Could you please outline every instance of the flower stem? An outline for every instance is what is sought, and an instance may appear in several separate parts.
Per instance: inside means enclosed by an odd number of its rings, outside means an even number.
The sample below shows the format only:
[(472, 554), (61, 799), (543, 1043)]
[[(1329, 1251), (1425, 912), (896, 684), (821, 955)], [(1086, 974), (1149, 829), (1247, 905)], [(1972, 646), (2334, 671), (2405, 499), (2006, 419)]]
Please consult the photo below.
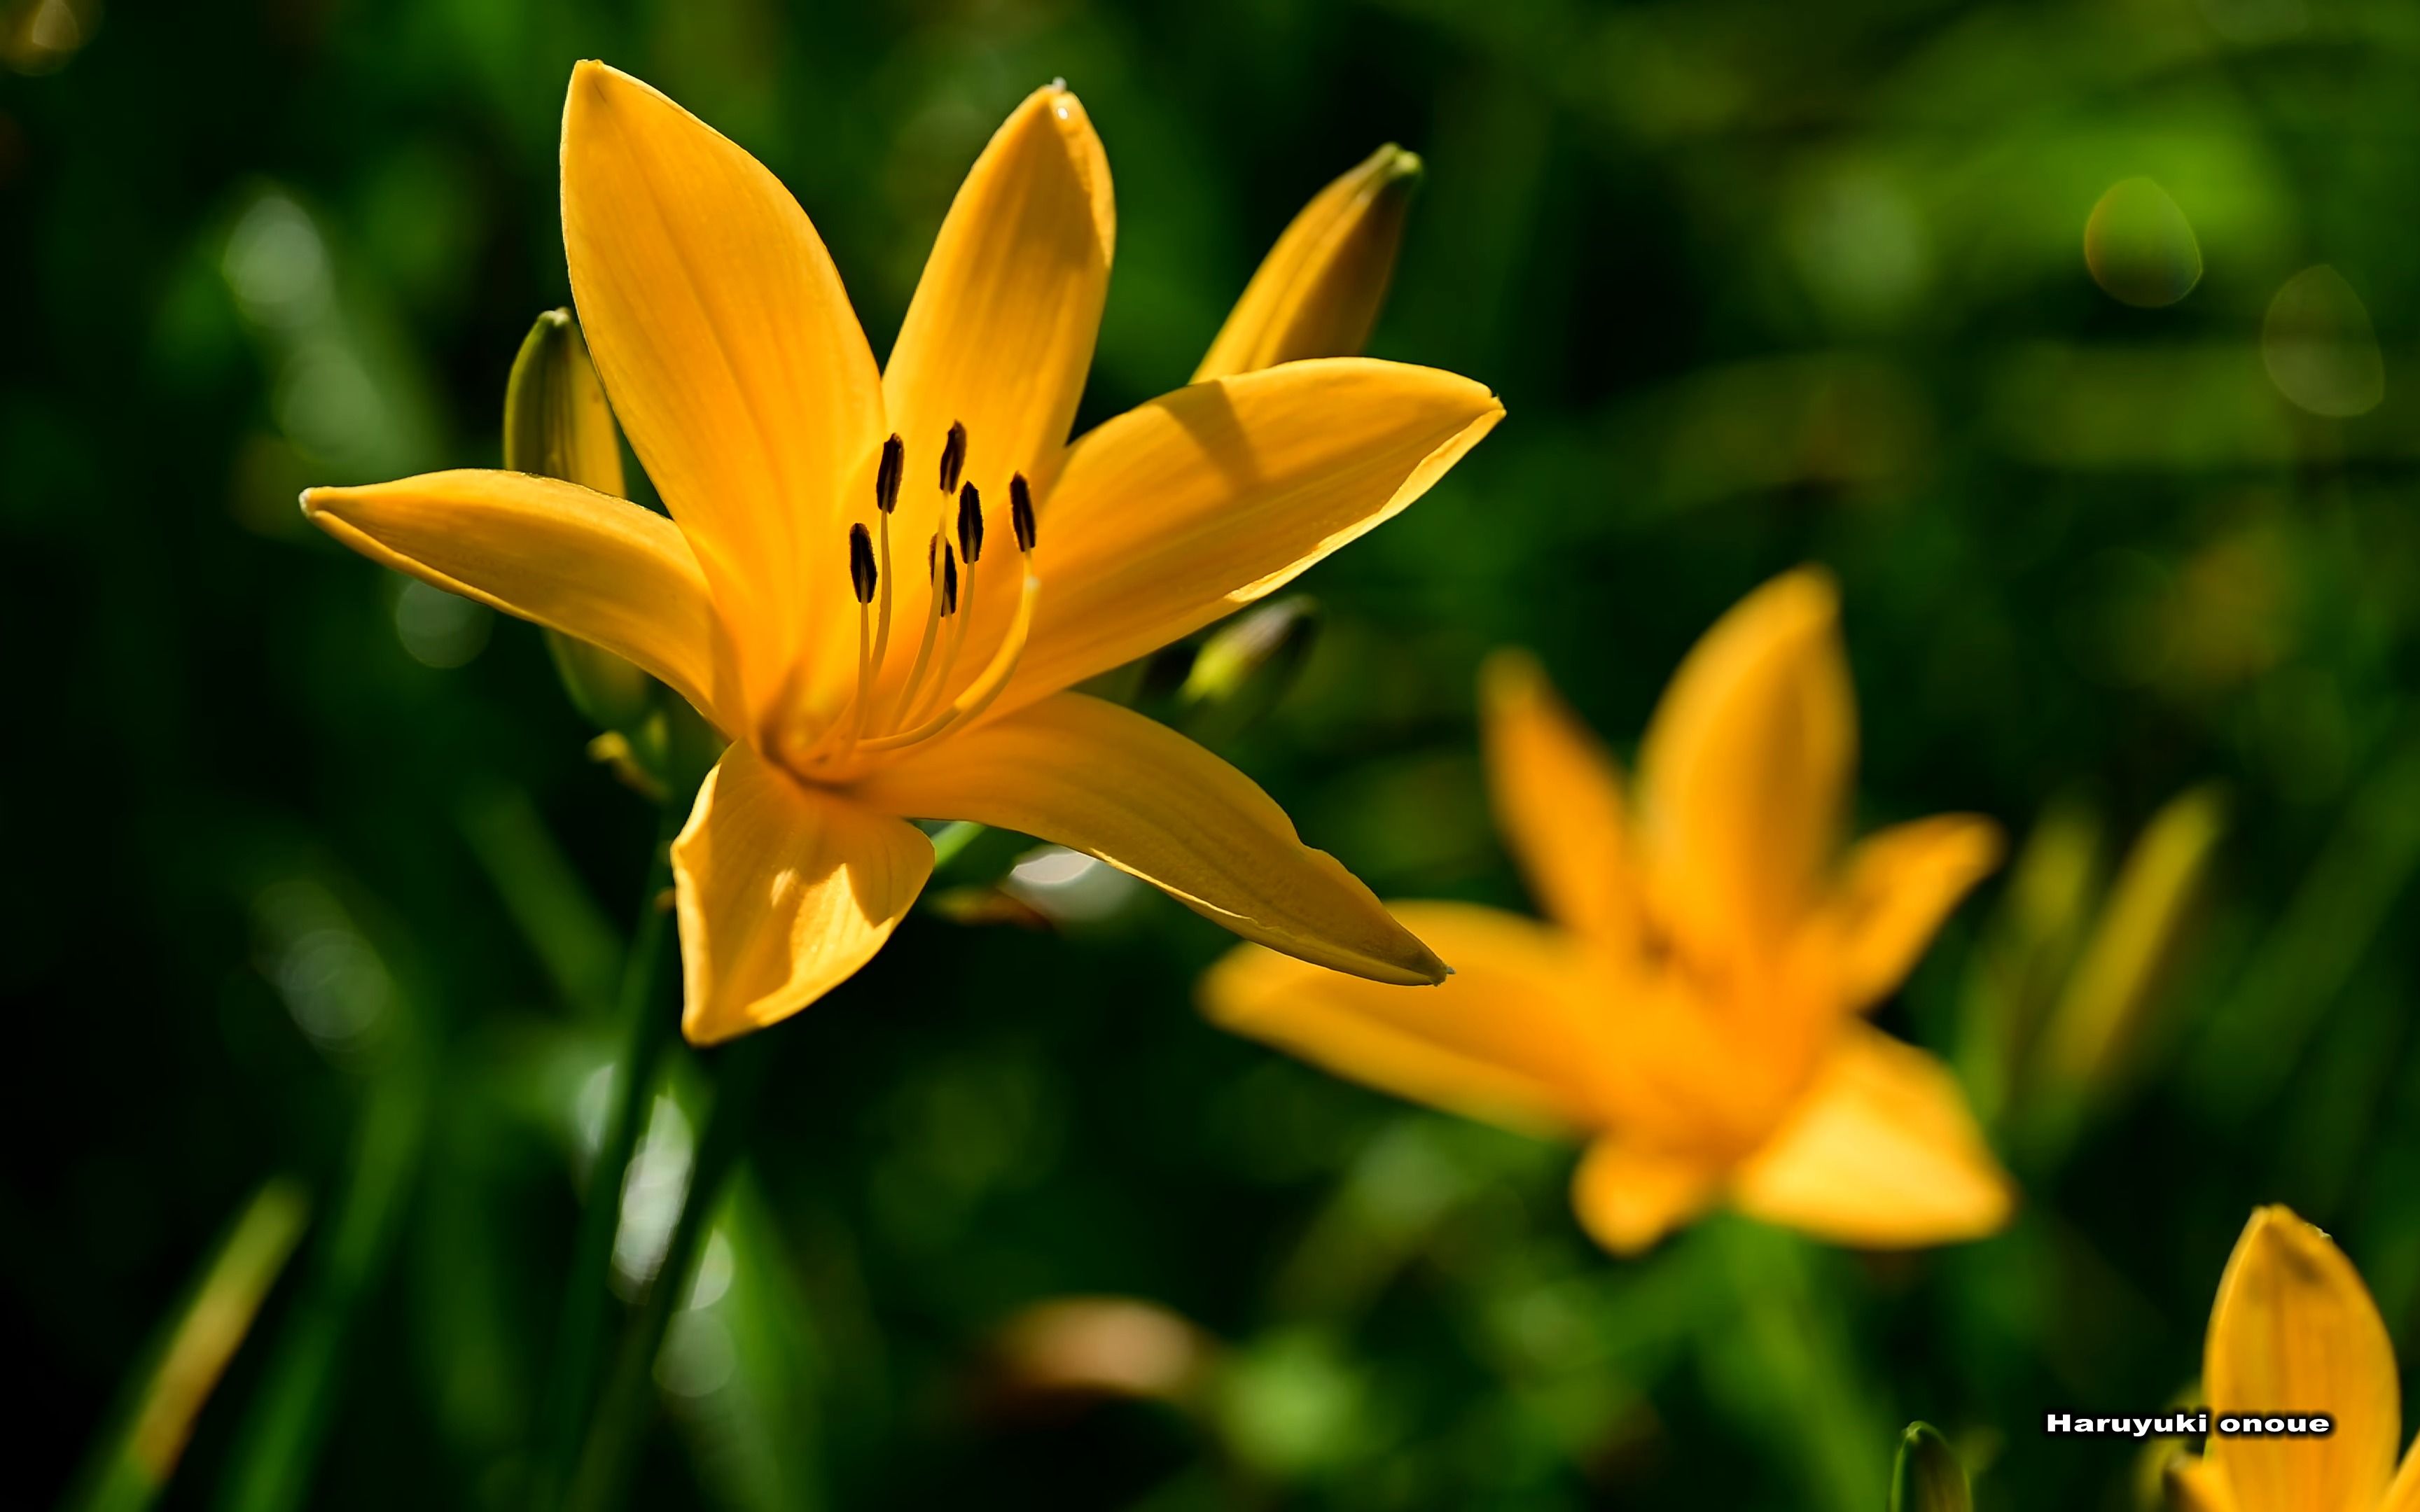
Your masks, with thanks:
[(611, 1271), (626, 1175), (646, 1121), (663, 1057), (675, 1031), (678, 1017), (663, 1002), (660, 982), (666, 972), (670, 912), (661, 900), (672, 880), (668, 848), (689, 812), (686, 801), (666, 803), (620, 985), (618, 1009), (623, 1039), (611, 1102), (592, 1165), (542, 1407), (539, 1471), (529, 1504), (539, 1509), (556, 1506), (566, 1492), (578, 1459), (613, 1304)]
[(631, 1321), (596, 1412), (566, 1504), (573, 1512), (612, 1512), (624, 1502), (655, 1406), (654, 1366), (673, 1316), (689, 1293), (693, 1273), (727, 1180), (738, 1164), (771, 1054), (761, 1033), (708, 1054), (700, 1060), (712, 1095), (680, 1215), (639, 1314)]

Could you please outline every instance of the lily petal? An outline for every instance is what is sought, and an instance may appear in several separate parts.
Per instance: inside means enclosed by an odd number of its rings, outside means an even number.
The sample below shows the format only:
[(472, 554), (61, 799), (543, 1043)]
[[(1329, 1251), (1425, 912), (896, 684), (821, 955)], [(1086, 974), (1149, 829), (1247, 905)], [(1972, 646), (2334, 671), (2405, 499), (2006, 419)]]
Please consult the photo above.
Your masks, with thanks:
[(1639, 936), (1639, 915), (1621, 775), (1608, 752), (1559, 700), (1535, 659), (1524, 654), (1505, 652), (1489, 658), (1481, 677), (1482, 725), (1489, 786), (1498, 827), (1544, 911), (1563, 925), (1619, 949), (1636, 945)]
[(2211, 1412), (2327, 1412), (2335, 1422), (2326, 1437), (2303, 1439), (2211, 1436), (2206, 1458), (2228, 1479), (2242, 1512), (2367, 1512), (2378, 1506), (2393, 1473), (2400, 1429), (2397, 1377), (2391, 1344), (2375, 1304), (2350, 1262), (2325, 1234), (2279, 1205), (2256, 1211), (2227, 1261), (2209, 1324), (2204, 1376)]
[(1419, 990), (1377, 983), (1310, 964), (1256, 946), (1238, 947), (1204, 975), (1198, 993), (1205, 1013), (1223, 1027), (1279, 1047), (1338, 1074), (1418, 1102), (1525, 1130), (1586, 1130), (1606, 1120), (1609, 1100), (1594, 1074), (1608, 1057), (1597, 1030), (1597, 981), (1577, 941), (1562, 932), (1499, 910), (1455, 903), (1409, 903), (1391, 907), (1398, 921), (1456, 964), (1456, 973), (1435, 989)]
[(1385, 301), (1411, 195), (1422, 171), (1419, 158), (1390, 143), (1321, 191), (1286, 227), (1223, 324), (1192, 380), (1198, 382), (1308, 358), (1359, 355)]
[(2395, 1477), (2378, 1512), (2420, 1512), (2420, 1439), (2415, 1439), (2414, 1444), (2405, 1452)]
[(1855, 749), (1855, 717), (1849, 674), (1838, 632), (1838, 594), (1828, 574), (1801, 568), (1766, 583), (1728, 612), (1694, 647), (1661, 701), (1640, 750), (1640, 841), (1660, 909), (1683, 943), (1713, 958), (1764, 961), (1785, 946), (1814, 903), (1820, 876), (1838, 842)]
[(1573, 1202), (1583, 1226), (1601, 1245), (1618, 1256), (1634, 1256), (1651, 1247), (1668, 1233), (1700, 1216), (1718, 1197), (1723, 1167), (1693, 1152), (1668, 1150), (1620, 1136), (1606, 1136), (1590, 1145), (1573, 1178)]
[(1937, 1058), (1860, 1023), (1853, 1023), (1800, 1103), (1768, 1143), (1734, 1173), (1730, 1198), (1742, 1211), (1834, 1242), (1874, 1248), (1920, 1246), (1982, 1237), (2003, 1227), (2014, 1208), (2011, 1184), (1984, 1142), (1956, 1081)]
[(679, 527), (642, 506), (565, 482), (515, 472), (464, 470), (427, 474), (372, 486), (311, 488), (301, 499), (305, 517), (351, 548), (396, 570), (612, 651), (664, 681), (726, 731), (737, 709), (726, 640), (704, 576)]
[(2180, 1455), (2168, 1462), (2163, 1473), (2169, 1512), (2241, 1512), (2237, 1499), (2224, 1471), (2206, 1458), (2195, 1456)]
[(859, 501), (849, 482), (871, 472), (883, 431), (883, 400), (875, 361), (828, 253), (804, 212), (773, 175), (744, 150), (644, 84), (592, 60), (575, 67), (566, 105), (562, 151), (564, 239), (579, 316), (615, 412), (646, 471), (687, 535), (735, 633), (753, 702), (761, 706), (803, 654), (811, 705), (831, 703), (853, 685), (855, 655), (844, 507)]
[(1990, 820), (1969, 815), (1944, 815), (1877, 831), (1853, 848), (1829, 922), (1837, 932), (1845, 1009), (1869, 1007), (1896, 989), (1921, 956), (1945, 919), (1973, 886), (1998, 865), (2004, 848), (1999, 829)]
[(1390, 917), (1364, 886), (1327, 854), (1303, 846), (1284, 812), (1241, 772), (1171, 730), (1111, 703), (1067, 693), (906, 753), (876, 769), (850, 790), (867, 806), (903, 816), (968, 820), (1032, 836), (1084, 852), (1154, 885), (1239, 935), (1317, 964), (1386, 982), (1434, 983), (1447, 975), (1442, 962)]
[[(932, 250), (882, 378), (891, 422), (908, 444), (909, 487), (931, 487), (949, 427), (963, 423), (967, 433), (966, 472), (985, 496), (1005, 504), (1010, 475), (1021, 471), (1039, 495), (1055, 476), (1091, 363), (1111, 263), (1116, 222), (1108, 162), (1083, 106), (1066, 88), (1053, 84), (1030, 94), (995, 133), (960, 188)], [(909, 535), (921, 548), (921, 527)]]
[(711, 1044), (766, 1026), (796, 1012), (855, 973), (877, 951), (924, 886), (933, 863), (932, 844), (915, 826), (861, 807), (836, 794), (796, 782), (743, 744), (734, 744), (701, 790), (692, 815), (672, 850), (685, 980), (684, 1034), (692, 1043)]
[(1301, 362), (1183, 389), (1109, 421), (1076, 443), (1058, 486), (1042, 506), (1036, 568), (1047, 585), (1032, 636), (1002, 707), (1015, 707), (1144, 655), (1283, 585), (1319, 560), (1410, 505), (1497, 422), (1503, 408), (1484, 387), (1446, 372), (1360, 359)]

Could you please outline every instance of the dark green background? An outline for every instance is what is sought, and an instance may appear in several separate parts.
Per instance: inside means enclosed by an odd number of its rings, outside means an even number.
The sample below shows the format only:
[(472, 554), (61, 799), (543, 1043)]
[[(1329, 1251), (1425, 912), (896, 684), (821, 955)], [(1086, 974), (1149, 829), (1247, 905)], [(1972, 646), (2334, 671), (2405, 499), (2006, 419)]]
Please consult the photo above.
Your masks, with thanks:
[[(1329, 611), (1316, 656), (1270, 718), (1224, 748), (1383, 895), (1521, 900), (1484, 815), (1470, 714), (1475, 666), (1497, 644), (1535, 648), (1581, 711), (1626, 749), (1680, 655), (1742, 593), (1802, 560), (1838, 572), (1863, 708), (1862, 823), (1975, 808), (2023, 836), (2056, 803), (2118, 851), (2164, 799), (2221, 779), (2232, 818), (2213, 883), (2136, 1056), (2069, 1140), (1999, 1123), (2028, 1205), (2009, 1236), (1950, 1254), (1862, 1258), (1720, 1219), (1627, 1264), (1590, 1247), (1566, 1207), (1567, 1154), (1357, 1090), (1203, 1026), (1188, 993), (1225, 937), (1156, 895), (1060, 936), (915, 918), (862, 977), (778, 1030), (729, 1313), (738, 1385), (676, 1406), (644, 1458), (644, 1504), (1132, 1507), (1879, 1507), (1896, 1428), (1925, 1416), (1962, 1445), (1989, 1506), (2129, 1505), (2131, 1455), (2039, 1436), (2042, 1410), (2152, 1411), (2193, 1379), (2212, 1284), (2251, 1205), (2288, 1200), (2346, 1244), (2407, 1348), (2420, 1304), (2420, 1116), (2407, 881), (2420, 852), (2420, 723), (2413, 718), (2420, 24), (2385, 0), (2066, 0), (2062, 3), (1416, 0), (1384, 6), (571, 4), (114, 3), (83, 50), (0, 78), (0, 594), (9, 653), (5, 767), (3, 1338), (17, 1385), (6, 1495), (51, 1501), (211, 1240), (262, 1179), (293, 1172), (315, 1193), (316, 1228), (202, 1420), (170, 1504), (221, 1506), (277, 1382), (311, 1410), (271, 1480), (313, 1506), (513, 1506), (575, 1210), (572, 1100), (608, 1047), (595, 1001), (633, 904), (654, 815), (589, 762), (535, 631), (446, 612), (302, 525), (298, 487), (496, 461), (504, 371), (534, 314), (567, 299), (555, 209), (556, 128), (571, 61), (598, 55), (658, 85), (767, 162), (815, 218), (882, 348), (960, 173), (1017, 98), (1062, 74), (1088, 104), (1117, 175), (1118, 264), (1083, 424), (1182, 382), (1267, 243), (1312, 191), (1388, 139), (1430, 163), (1375, 351), (1487, 381), (1510, 417), (1429, 499), (1305, 579)], [(983, 1340), (1022, 1303), (1078, 1291), (1150, 1298), (1227, 1341), (1208, 1406), (1004, 1416), (982, 1384)], [(2347, 420), (2289, 403), (2263, 363), (2263, 314), (2289, 277), (2331, 264), (2373, 323), (2384, 402)], [(2130, 308), (2086, 271), (2083, 226), (2108, 187), (2153, 177), (2193, 224), (2206, 274), (2180, 304)], [(1969, 904), (1885, 1024), (1965, 1061), (1998, 884)], [(2320, 364), (2368, 361), (2358, 327)]]

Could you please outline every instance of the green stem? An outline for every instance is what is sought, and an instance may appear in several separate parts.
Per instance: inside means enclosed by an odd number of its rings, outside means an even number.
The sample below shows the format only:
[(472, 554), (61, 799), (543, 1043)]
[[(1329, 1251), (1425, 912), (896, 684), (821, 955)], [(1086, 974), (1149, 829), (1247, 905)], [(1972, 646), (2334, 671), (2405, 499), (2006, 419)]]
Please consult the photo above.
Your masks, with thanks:
[(528, 1504), (542, 1509), (559, 1504), (576, 1466), (612, 1307), (611, 1271), (626, 1175), (651, 1109), (659, 1069), (677, 1026), (677, 1015), (668, 1011), (659, 986), (665, 968), (670, 912), (660, 902), (672, 880), (669, 848), (689, 810), (687, 802), (666, 803), (620, 985), (618, 1011), (624, 1037), (614, 1090), (591, 1169), (542, 1407), (539, 1477)]
[(631, 1322), (592, 1423), (566, 1505), (574, 1512), (613, 1512), (623, 1501), (655, 1406), (653, 1369), (673, 1316), (689, 1291), (691, 1275), (728, 1177), (739, 1163), (747, 1132), (770, 1057), (764, 1037), (758, 1034), (702, 1059), (711, 1097), (681, 1212), (639, 1315)]

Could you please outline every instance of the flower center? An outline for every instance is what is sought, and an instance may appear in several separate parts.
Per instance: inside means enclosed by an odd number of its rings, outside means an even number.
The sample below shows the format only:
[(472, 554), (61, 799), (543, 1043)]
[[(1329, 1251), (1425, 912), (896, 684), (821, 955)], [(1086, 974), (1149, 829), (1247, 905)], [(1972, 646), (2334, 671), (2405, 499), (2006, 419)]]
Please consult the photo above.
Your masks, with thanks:
[(1028, 641), (1040, 586), (1031, 565), (1037, 525), (1030, 486), (1020, 471), (1009, 482), (1011, 525), (1022, 571), (1015, 612), (985, 666), (963, 684), (955, 680), (974, 613), (985, 543), (985, 512), (979, 488), (963, 476), (969, 440), (963, 424), (953, 424), (941, 449), (938, 479), (942, 501), (925, 554), (927, 602), (922, 631), (907, 674), (895, 683), (884, 676), (892, 650), (895, 576), (892, 568), (892, 522), (900, 501), (908, 449), (896, 433), (884, 441), (875, 478), (876, 524), (849, 525), (848, 573), (860, 611), (859, 673), (852, 700), (828, 731), (790, 763), (804, 775), (836, 775), (861, 764), (862, 757), (906, 748), (943, 734), (978, 717), (1004, 689)]

